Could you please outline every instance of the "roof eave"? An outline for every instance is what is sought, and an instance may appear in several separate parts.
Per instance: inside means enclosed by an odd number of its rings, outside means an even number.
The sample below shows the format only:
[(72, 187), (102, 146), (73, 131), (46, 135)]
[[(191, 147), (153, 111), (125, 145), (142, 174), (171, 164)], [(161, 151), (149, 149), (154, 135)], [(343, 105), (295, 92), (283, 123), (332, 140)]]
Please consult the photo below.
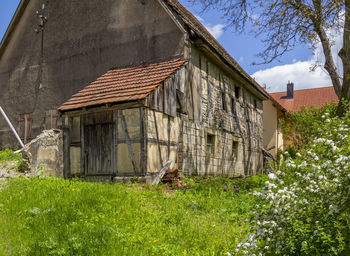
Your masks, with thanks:
[(228, 70), (232, 72), (232, 71), (242, 79), (247, 82), (250, 86), (250, 88), (247, 88), (256, 93), (255, 94), (262, 100), (266, 100), (269, 99), (269, 95), (265, 92), (259, 88), (259, 85), (255, 84), (245, 76), (225, 59), (225, 58), (208, 44), (205, 39), (200, 39), (195, 42), (195, 45), (203, 51), (204, 51), (208, 54), (209, 53), (212, 57), (216, 59), (226, 66)]

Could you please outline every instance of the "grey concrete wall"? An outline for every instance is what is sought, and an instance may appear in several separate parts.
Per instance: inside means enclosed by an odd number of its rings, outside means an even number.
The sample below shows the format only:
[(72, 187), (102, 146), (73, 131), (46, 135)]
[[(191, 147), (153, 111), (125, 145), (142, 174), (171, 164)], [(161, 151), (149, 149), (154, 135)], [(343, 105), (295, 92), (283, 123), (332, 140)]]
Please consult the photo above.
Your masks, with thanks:
[[(19, 114), (33, 113), (32, 138), (41, 132), (44, 125), (44, 115), (46, 110), (55, 109), (68, 99), (75, 93), (106, 72), (111, 68), (167, 59), (184, 54), (184, 35), (162, 8), (156, 0), (71, 0), (49, 1), (45, 10), (45, 14), (48, 18), (45, 28), (43, 44), (44, 48), (44, 58), (41, 64), (41, 35), (34, 32), (39, 20), (34, 13), (41, 8), (42, 1), (36, 0), (31, 0), (13, 33), (4, 53), (0, 57), (0, 103), (16, 127)], [(9, 132), (4, 120), (0, 117), (0, 147), (16, 145), (15, 139)]]

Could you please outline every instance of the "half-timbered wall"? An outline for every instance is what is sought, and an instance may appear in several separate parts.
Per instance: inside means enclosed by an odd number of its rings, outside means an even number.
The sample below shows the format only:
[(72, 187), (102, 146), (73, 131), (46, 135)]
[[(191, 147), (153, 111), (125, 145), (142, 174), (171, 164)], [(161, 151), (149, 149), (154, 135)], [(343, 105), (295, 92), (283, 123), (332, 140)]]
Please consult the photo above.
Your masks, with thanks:
[(262, 144), (262, 101), (248, 91), (244, 85), (225, 72), (197, 49), (192, 45), (190, 56), (190, 61), (186, 69), (185, 97), (187, 109), (187, 115), (183, 115), (184, 122), (183, 127), (183, 142), (180, 148), (179, 167), (187, 174), (221, 176), (255, 175), (262, 167), (262, 157), (260, 148)]
[(173, 117), (158, 111), (149, 109), (147, 112), (147, 142), (148, 140), (147, 149), (147, 172), (151, 173), (160, 171), (167, 161), (171, 160), (172, 162), (170, 166), (171, 169), (179, 167), (176, 163), (178, 154), (178, 146), (180, 141), (181, 127), (181, 119), (178, 117)]

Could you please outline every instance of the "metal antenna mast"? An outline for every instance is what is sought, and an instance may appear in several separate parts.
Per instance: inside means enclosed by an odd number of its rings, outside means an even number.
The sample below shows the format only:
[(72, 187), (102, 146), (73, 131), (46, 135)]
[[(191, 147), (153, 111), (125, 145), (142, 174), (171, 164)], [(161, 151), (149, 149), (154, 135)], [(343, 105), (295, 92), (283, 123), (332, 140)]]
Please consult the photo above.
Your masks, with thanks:
[(45, 25), (48, 20), (48, 18), (44, 15), (45, 7), (45, 3), (42, 3), (41, 10), (35, 12), (38, 17), (38, 21), (39, 20), (37, 28), (34, 31), (37, 33), (41, 33), (41, 42), (40, 57), (39, 84), (39, 88), (41, 88), (42, 84), (42, 74), (43, 70), (44, 52), (44, 33)]

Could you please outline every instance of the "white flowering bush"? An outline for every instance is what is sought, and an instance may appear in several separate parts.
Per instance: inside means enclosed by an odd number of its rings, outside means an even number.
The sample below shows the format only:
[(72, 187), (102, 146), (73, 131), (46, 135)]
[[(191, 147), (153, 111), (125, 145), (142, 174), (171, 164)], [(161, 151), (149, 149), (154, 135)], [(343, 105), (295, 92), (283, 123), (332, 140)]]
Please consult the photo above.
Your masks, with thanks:
[(327, 113), (322, 116), (322, 124), (319, 128), (321, 135), (303, 150), (298, 152), (295, 159), (287, 157), (275, 173), (270, 173), (264, 189), (259, 192), (255, 192), (261, 203), (257, 205), (252, 217), (253, 227), (248, 237), (238, 245), (236, 251), (237, 255), (350, 255), (350, 111), (342, 118), (330, 118)]

